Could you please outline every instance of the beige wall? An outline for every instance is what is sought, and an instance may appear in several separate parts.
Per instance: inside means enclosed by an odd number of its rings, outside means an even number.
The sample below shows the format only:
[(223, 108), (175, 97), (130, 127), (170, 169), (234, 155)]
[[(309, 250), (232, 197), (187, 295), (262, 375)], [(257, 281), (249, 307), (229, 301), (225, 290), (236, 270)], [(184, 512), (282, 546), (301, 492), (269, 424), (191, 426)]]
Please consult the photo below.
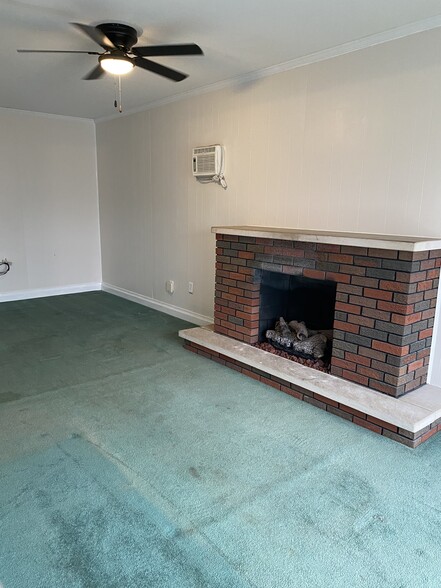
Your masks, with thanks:
[(12, 270), (5, 276), (0, 277), (0, 298), (32, 297), (37, 290), (51, 291), (74, 285), (84, 285), (101, 282), (95, 136), (94, 122), (0, 109), (0, 259), (6, 257), (13, 262)]
[[(213, 315), (214, 240), (209, 227), (218, 224), (245, 224), (441, 236), (441, 30), (434, 30), (225, 90), (213, 92), (97, 124), (97, 143), (101, 222), (103, 282), (204, 315)], [(215, 185), (199, 185), (191, 175), (191, 149), (195, 146), (222, 142), (226, 148), (227, 191)], [(165, 280), (174, 278), (177, 290), (172, 297), (165, 292)], [(190, 279), (196, 287), (193, 296), (186, 291)]]

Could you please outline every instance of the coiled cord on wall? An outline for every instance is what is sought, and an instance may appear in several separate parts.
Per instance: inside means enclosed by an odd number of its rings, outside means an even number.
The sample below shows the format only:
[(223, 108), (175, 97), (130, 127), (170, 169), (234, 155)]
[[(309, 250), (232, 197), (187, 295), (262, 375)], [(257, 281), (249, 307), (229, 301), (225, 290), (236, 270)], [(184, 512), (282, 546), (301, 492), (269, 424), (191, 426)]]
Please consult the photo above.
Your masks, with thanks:
[(11, 268), (11, 263), (5, 260), (1, 260), (3, 261), (0, 261), (0, 276), (6, 275), (9, 272)]

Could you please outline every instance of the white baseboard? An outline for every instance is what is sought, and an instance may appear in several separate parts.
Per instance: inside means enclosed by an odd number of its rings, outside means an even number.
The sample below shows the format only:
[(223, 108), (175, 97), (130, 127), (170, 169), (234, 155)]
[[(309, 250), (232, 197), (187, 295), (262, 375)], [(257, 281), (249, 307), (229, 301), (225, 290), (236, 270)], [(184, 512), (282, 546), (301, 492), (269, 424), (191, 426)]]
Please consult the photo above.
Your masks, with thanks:
[(29, 290), (14, 291), (12, 292), (0, 293), (0, 303), (3, 302), (15, 301), (46, 297), (69, 294), (101, 290), (101, 283), (95, 283), (77, 284), (54, 288), (49, 288)]
[(192, 311), (175, 306), (119, 287), (102, 282), (102, 290), (115, 295), (165, 313), (180, 319), (202, 326), (208, 325), (213, 323), (213, 318), (196, 313)]

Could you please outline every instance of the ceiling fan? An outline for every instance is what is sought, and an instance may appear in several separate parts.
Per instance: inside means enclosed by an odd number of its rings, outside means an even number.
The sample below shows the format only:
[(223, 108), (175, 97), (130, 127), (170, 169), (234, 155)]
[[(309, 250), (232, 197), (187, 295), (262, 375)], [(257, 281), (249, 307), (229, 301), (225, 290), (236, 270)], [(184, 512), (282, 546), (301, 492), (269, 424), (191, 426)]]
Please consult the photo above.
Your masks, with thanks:
[(129, 72), (136, 66), (167, 78), (176, 82), (184, 80), (188, 75), (150, 60), (145, 57), (163, 56), (203, 55), (202, 49), (196, 44), (172, 44), (135, 47), (138, 40), (138, 32), (132, 27), (124, 24), (114, 23), (106, 23), (94, 26), (77, 23), (70, 23), (85, 34), (102, 48), (104, 52), (84, 51), (43, 50), (21, 49), (17, 52), (28, 53), (80, 53), (98, 56), (99, 63), (82, 79), (93, 80), (100, 78), (107, 72), (117, 75), (121, 75)]

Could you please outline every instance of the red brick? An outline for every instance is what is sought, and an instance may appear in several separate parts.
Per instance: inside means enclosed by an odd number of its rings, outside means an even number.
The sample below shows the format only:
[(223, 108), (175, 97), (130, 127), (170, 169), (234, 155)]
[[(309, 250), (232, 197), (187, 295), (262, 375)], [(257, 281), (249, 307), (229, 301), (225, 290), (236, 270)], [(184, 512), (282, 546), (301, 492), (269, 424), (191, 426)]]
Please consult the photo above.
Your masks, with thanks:
[(260, 303), (259, 297), (237, 297), (237, 302), (248, 306), (259, 307)]
[(235, 242), (239, 241), (239, 236), (235, 235), (229, 235), (221, 233), (216, 233), (216, 240), (221, 240)]
[(429, 329), (425, 329), (419, 332), (419, 340), (424, 339), (433, 335), (433, 328), (427, 328)]
[(367, 256), (368, 254), (368, 250), (369, 249), (356, 246), (341, 246), (341, 251), (342, 253), (351, 254), (358, 256)]
[(325, 278), (325, 272), (323, 271), (306, 268), (303, 271), (303, 275), (308, 278), (324, 280)]
[(368, 379), (367, 377), (350, 371), (344, 370), (343, 371), (343, 377), (351, 381), (353, 381), (362, 385), (367, 386), (368, 384)]
[(383, 429), (379, 426), (366, 420), (360, 419), (358, 417), (354, 417), (353, 421), (354, 423), (372, 431), (381, 434), (382, 430)]
[(215, 332), (220, 334), (227, 335), (228, 335), (228, 329), (225, 328), (221, 326), (217, 326), (216, 324), (215, 331)]
[(229, 287), (228, 293), (238, 296), (243, 296), (244, 294), (244, 290), (239, 288)]
[(337, 263), (346, 264), (353, 264), (353, 256), (351, 255), (339, 254), (330, 253), (328, 256), (328, 261)]
[(373, 349), (380, 351), (384, 351), (386, 353), (396, 356), (401, 357), (409, 353), (409, 345), (403, 346), (394, 345), (376, 340), (372, 340), (372, 345)]
[(411, 314), (414, 310), (414, 305), (407, 305), (390, 302), (382, 301), (378, 301), (377, 307), (378, 309), (395, 313), (406, 315)]
[(242, 319), (247, 320), (250, 318), (250, 313), (239, 311), (237, 311), (236, 314), (237, 317)]
[(357, 373), (359, 373), (369, 378), (371, 378), (382, 381), (384, 376), (383, 372), (361, 365), (357, 365)]
[(276, 390), (280, 390), (281, 387), (280, 384), (266, 377), (260, 376), (260, 381), (265, 384), (272, 387), (278, 389)]
[(367, 416), (367, 420), (383, 428), (385, 428), (394, 432), (398, 432), (398, 427), (395, 426), (385, 421), (379, 419), (375, 417), (368, 415)]
[(421, 272), (412, 272), (414, 273), (398, 272), (396, 274), (396, 280), (400, 282), (404, 282), (411, 283), (419, 282), (426, 279), (427, 275), (427, 271), (423, 271)]
[(247, 276), (248, 276), (252, 274), (252, 272), (251, 268), (247, 268), (243, 267), (245, 268), (241, 268), (242, 272), (229, 272), (229, 274), (230, 278), (239, 281), (245, 281)]
[(361, 308), (362, 307), (351, 304), (347, 304), (342, 302), (337, 301), (335, 305), (335, 309), (338, 311), (346, 312), (352, 314), (358, 314), (358, 316), (361, 312)]
[(302, 394), (296, 390), (293, 389), (288, 386), (282, 385), (281, 384), (280, 390), (298, 399), (303, 400), (303, 394)]
[(333, 272), (326, 272), (326, 279), (329, 280), (333, 281), (346, 283), (350, 283), (352, 277), (348, 274), (344, 274)]
[(352, 323), (336, 320), (334, 320), (334, 323), (333, 328), (336, 329), (343, 331), (352, 333), (357, 334), (359, 333), (360, 327), (357, 325)]
[(417, 313), (415, 313), (410, 315), (406, 315), (392, 314), (391, 321), (392, 322), (396, 324), (405, 325), (407, 325), (412, 324), (421, 320), (421, 312)]
[(439, 268), (435, 268), (437, 269), (429, 270), (427, 273), (427, 278), (430, 279), (437, 279), (439, 278), (440, 270)]
[(247, 376), (253, 379), (260, 381), (260, 376), (256, 374), (250, 370), (246, 368), (242, 368), (242, 373)]
[(244, 259), (254, 259), (255, 254), (253, 252), (245, 251), (238, 251), (238, 257)]
[(371, 365), (371, 360), (370, 358), (355, 354), (354, 353), (346, 352), (345, 355), (345, 359), (356, 364), (360, 364), (365, 366), (368, 367)]
[(328, 244), (318, 243), (317, 246), (317, 251), (320, 251), (332, 253), (340, 253), (341, 249), (341, 246), (332, 244)]
[(340, 409), (359, 418), (364, 419), (366, 419), (366, 414), (348, 406), (341, 403), (340, 402), (339, 407)]
[(221, 298), (228, 300), (235, 301), (236, 301), (236, 296), (232, 294), (226, 293), (228, 292), (223, 292), (221, 296)]
[(432, 289), (433, 285), (433, 281), (431, 280), (427, 280), (425, 281), (419, 282), (417, 286), (417, 291), (419, 292), (428, 290)]
[(368, 251), (368, 255), (371, 257), (387, 259), (397, 259), (398, 257), (398, 251), (380, 249), (376, 249), (370, 248)]
[(419, 360), (413, 362), (408, 365), (408, 372), (411, 372), (416, 370), (424, 366), (424, 361), (423, 359), (419, 359)]
[(332, 360), (332, 365), (340, 367), (344, 369), (350, 370), (354, 372), (356, 371), (356, 364), (352, 362), (340, 359), (341, 358), (333, 357)]
[(432, 428), (434, 429), (429, 430), (418, 439), (416, 440), (418, 443), (419, 444), (424, 442), (438, 432), (438, 429), (436, 428)]
[(435, 268), (435, 259), (426, 259), (428, 260), (421, 261), (420, 267), (421, 265), (421, 270), (429, 270)]
[(380, 290), (376, 289), (366, 288), (364, 290), (364, 296), (370, 298), (372, 298), (385, 301), (391, 301), (394, 293), (387, 291)]

